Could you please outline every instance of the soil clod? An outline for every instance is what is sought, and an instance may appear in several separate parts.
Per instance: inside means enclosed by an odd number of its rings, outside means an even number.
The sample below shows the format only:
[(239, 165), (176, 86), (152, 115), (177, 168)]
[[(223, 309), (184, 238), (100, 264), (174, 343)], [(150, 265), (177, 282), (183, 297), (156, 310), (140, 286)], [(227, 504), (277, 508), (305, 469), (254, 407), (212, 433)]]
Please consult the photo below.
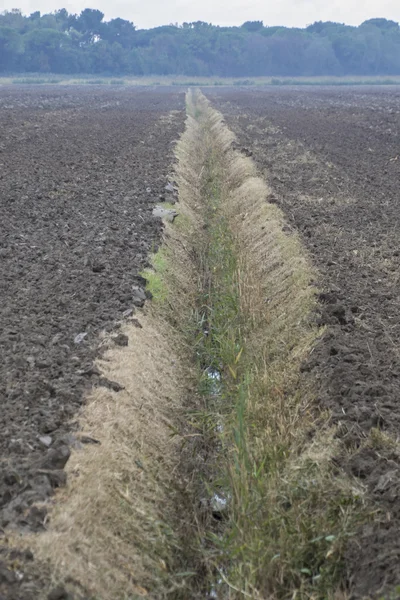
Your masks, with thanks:
[(67, 462), (70, 457), (71, 451), (67, 445), (60, 445), (60, 447), (49, 450), (45, 456), (42, 460), (40, 464), (40, 468), (44, 469), (55, 470), (59, 470), (64, 468)]
[(112, 338), (115, 344), (119, 346), (125, 347), (128, 346), (129, 342), (129, 339), (127, 335), (121, 333), (116, 336), (115, 336)]

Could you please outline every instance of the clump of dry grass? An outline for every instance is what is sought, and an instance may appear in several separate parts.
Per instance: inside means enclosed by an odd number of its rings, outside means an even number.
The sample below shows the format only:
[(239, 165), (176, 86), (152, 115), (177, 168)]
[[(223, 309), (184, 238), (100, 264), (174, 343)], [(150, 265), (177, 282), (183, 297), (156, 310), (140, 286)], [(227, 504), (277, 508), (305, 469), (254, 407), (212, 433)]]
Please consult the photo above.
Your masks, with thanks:
[(179, 351), (182, 342), (170, 326), (150, 313), (139, 317), (143, 328), (128, 323), (122, 330), (129, 338), (129, 347), (109, 347), (99, 365), (106, 377), (123, 385), (124, 389), (118, 393), (102, 388), (93, 389), (79, 421), (84, 433), (100, 442), (75, 451), (67, 465), (69, 486), (57, 496), (51, 514), (51, 525), (48, 532), (34, 539), (37, 557), (50, 561), (56, 579), (75, 581), (94, 597), (105, 600), (150, 596), (158, 599), (184, 585), (184, 579), (176, 580), (173, 573), (176, 568), (175, 559), (181, 548), (177, 519), (182, 503), (178, 482), (180, 477), (180, 440), (170, 435), (175, 430), (192, 382), (190, 368), (182, 362)]

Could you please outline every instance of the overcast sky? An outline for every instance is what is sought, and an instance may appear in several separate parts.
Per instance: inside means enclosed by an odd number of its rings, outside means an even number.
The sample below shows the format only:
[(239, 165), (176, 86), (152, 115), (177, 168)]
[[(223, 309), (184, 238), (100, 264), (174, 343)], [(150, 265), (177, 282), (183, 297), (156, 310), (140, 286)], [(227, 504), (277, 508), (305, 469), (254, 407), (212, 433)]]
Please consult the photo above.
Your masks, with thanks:
[(239, 25), (248, 20), (263, 20), (266, 25), (304, 26), (318, 20), (343, 22), (356, 26), (368, 18), (383, 17), (400, 22), (400, 0), (276, 0), (272, 2), (265, 0), (96, 0), (72, 0), (66, 2), (62, 0), (0, 0), (0, 11), (9, 10), (16, 7), (29, 14), (34, 11), (51, 12), (60, 8), (66, 8), (69, 12), (78, 13), (84, 8), (97, 8), (104, 12), (106, 20), (117, 16), (132, 21), (140, 28), (146, 28), (173, 23), (180, 23), (201, 20), (220, 25)]

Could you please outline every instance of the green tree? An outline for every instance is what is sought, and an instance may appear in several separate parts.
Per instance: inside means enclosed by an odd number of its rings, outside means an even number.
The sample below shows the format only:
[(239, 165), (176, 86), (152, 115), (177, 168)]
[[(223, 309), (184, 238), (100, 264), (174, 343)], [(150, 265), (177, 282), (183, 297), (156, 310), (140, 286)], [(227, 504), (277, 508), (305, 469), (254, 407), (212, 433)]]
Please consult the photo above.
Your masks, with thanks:
[(92, 43), (100, 37), (102, 29), (104, 14), (100, 10), (87, 8), (82, 11), (79, 16), (75, 18), (74, 28), (83, 34), (83, 40), (87, 43)]
[(247, 22), (243, 23), (241, 27), (245, 30), (252, 33), (256, 32), (260, 32), (263, 28), (264, 26), (263, 21), (245, 21)]
[(60, 31), (53, 29), (36, 29), (24, 35), (25, 55), (25, 64), (28, 71), (49, 72), (59, 72), (58, 64), (60, 59), (62, 43), (68, 44), (68, 38)]
[(106, 23), (103, 23), (101, 29), (100, 28), (102, 38), (110, 43), (119, 43), (124, 48), (132, 48), (135, 43), (135, 25), (129, 21), (120, 18), (116, 18)]
[(11, 72), (16, 67), (19, 57), (23, 51), (23, 44), (21, 35), (14, 29), (10, 27), (0, 27), (0, 71), (4, 72), (7, 71)]
[(219, 27), (203, 21), (163, 26), (147, 30), (137, 30), (132, 22), (119, 18), (104, 21), (104, 14), (99, 10), (86, 8), (78, 15), (71, 14), (64, 8), (45, 14), (37, 11), (26, 17), (18, 8), (0, 14), (0, 71), (36, 71), (64, 73), (170, 74), (236, 76), (281, 75), (384, 74), (400, 74), (400, 28), (397, 22), (381, 18), (369, 19), (356, 28), (342, 23), (316, 21), (304, 29), (277, 26), (271, 27), (264, 26), (262, 21), (247, 21), (240, 27)]
[(386, 31), (394, 29), (394, 30), (398, 30), (399, 29), (399, 25), (397, 22), (383, 18), (374, 18), (363, 22), (361, 26), (361, 27), (368, 26), (373, 26)]

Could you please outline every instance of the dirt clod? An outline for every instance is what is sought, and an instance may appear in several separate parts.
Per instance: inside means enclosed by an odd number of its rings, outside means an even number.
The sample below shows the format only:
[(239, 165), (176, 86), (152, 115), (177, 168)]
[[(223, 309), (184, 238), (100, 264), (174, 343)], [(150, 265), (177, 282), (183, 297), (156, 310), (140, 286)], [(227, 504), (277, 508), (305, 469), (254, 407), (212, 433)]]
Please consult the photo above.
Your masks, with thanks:
[(119, 382), (112, 381), (104, 377), (101, 377), (99, 381), (99, 385), (108, 388), (106, 389), (110, 389), (115, 392), (119, 392), (123, 390), (124, 386), (118, 383)]
[(142, 288), (137, 286), (133, 286), (132, 289), (132, 298), (133, 304), (137, 307), (143, 307), (144, 304), (147, 297), (145, 292)]
[(47, 599), (48, 600), (72, 600), (70, 595), (66, 590), (64, 586), (60, 585), (55, 588), (48, 594)]
[(49, 450), (40, 463), (40, 468), (44, 469), (53, 470), (59, 470), (64, 468), (69, 458), (71, 453), (69, 447), (65, 445), (58, 446), (60, 447)]
[(124, 346), (128, 346), (129, 342), (129, 339), (127, 335), (123, 334), (117, 334), (119, 335), (115, 336), (112, 338), (114, 342), (116, 345), (124, 347)]

